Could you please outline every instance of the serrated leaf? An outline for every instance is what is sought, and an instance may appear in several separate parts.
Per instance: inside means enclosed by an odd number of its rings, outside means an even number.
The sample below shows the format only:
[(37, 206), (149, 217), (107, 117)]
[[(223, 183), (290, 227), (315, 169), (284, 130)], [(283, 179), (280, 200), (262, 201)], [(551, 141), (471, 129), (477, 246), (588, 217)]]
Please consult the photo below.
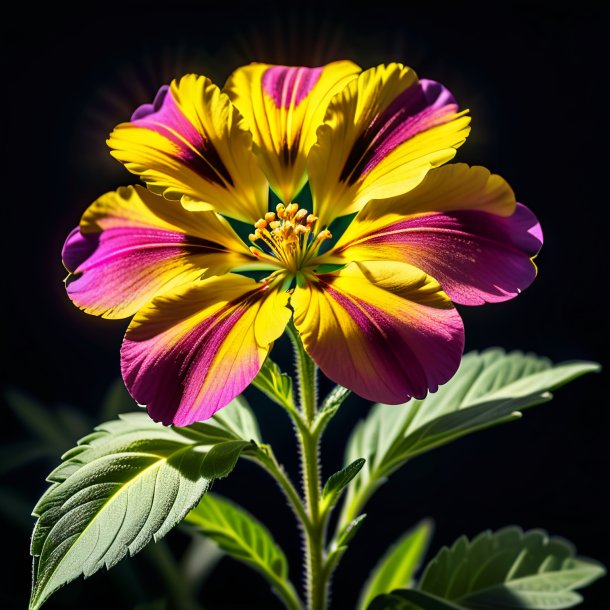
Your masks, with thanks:
[(423, 400), (415, 400), (402, 405), (375, 405), (367, 418), (356, 426), (349, 441), (345, 460), (347, 464), (360, 456), (368, 459), (360, 475), (349, 486), (340, 523), (345, 523), (358, 513), (366, 501), (389, 475), (411, 458), (470, 433), (520, 418), (520, 410), (548, 401), (552, 398), (551, 391), (582, 375), (599, 370), (599, 366), (591, 362), (570, 362), (554, 365), (548, 359), (518, 352), (506, 353), (498, 347), (481, 353), (473, 352), (464, 356), (459, 370), (449, 382)]
[(186, 521), (194, 525), (204, 534), (216, 542), (222, 550), (234, 558), (246, 563), (263, 575), (275, 589), (279, 586), (293, 590), (288, 580), (288, 565), (285, 555), (264, 526), (242, 508), (217, 494), (207, 494), (201, 501), (186, 517)]
[(291, 377), (281, 372), (279, 366), (269, 358), (266, 359), (259, 372), (252, 383), (255, 387), (264, 393), (275, 402), (288, 409), (294, 409), (294, 403), (292, 383)]
[(553, 610), (572, 607), (581, 601), (581, 596), (573, 591), (592, 583), (606, 572), (601, 565), (591, 560), (576, 557), (573, 546), (561, 538), (549, 538), (544, 531), (532, 530), (524, 533), (519, 527), (508, 527), (493, 533), (489, 531), (484, 532), (471, 541), (464, 537), (457, 540), (451, 548), (444, 547), (427, 566), (417, 589), (422, 592), (450, 602), (469, 610), (493, 609), (498, 610), (512, 610), (518, 608)]
[(365, 463), (364, 458), (358, 458), (343, 469), (331, 475), (324, 486), (322, 494), (322, 502), (325, 510), (333, 506), (339, 498), (342, 491), (345, 487), (361, 470)]
[[(235, 462), (239, 446), (243, 449), (249, 442), (235, 439), (233, 432), (215, 437), (199, 430), (197, 425), (187, 428), (170, 428), (154, 423), (145, 413), (131, 413), (100, 426), (64, 455), (64, 462), (49, 475), (48, 479), (52, 484), (36, 505), (33, 513), (38, 519), (33, 532), (31, 551), (34, 556), (34, 583), (30, 605), (31, 610), (38, 609), (56, 589), (81, 575), (89, 576), (103, 567), (109, 568), (129, 553), (133, 555), (142, 549), (151, 539), (158, 540), (177, 524), (200, 499), (214, 477), (226, 475)], [(217, 454), (208, 461), (211, 449)], [(211, 424), (213, 431), (222, 429)], [(204, 477), (201, 469), (206, 462)], [(216, 445), (209, 441), (216, 438)]]
[(420, 567), (427, 549), (433, 528), (430, 520), (425, 520), (406, 532), (399, 541), (388, 550), (372, 572), (362, 592), (358, 608), (365, 610), (374, 598), (382, 594), (390, 594), (393, 590), (409, 587), (413, 584), (415, 572)]

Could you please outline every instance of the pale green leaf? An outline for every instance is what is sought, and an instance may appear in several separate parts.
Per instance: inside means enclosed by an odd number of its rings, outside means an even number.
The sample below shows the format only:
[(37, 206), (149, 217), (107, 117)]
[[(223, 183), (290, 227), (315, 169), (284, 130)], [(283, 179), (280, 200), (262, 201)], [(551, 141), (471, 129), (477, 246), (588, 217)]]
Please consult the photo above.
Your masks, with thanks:
[(425, 520), (406, 532), (398, 542), (390, 548), (374, 569), (362, 592), (358, 608), (362, 610), (366, 609), (374, 598), (381, 594), (389, 594), (394, 590), (412, 586), (416, 570), (420, 567), (427, 549), (433, 528), (432, 524), (429, 520)]
[(359, 513), (363, 505), (389, 475), (411, 458), (470, 433), (520, 418), (522, 410), (552, 399), (551, 391), (582, 375), (599, 370), (599, 366), (591, 362), (571, 362), (554, 365), (547, 359), (519, 352), (506, 353), (498, 347), (481, 353), (473, 352), (464, 356), (459, 370), (449, 382), (423, 400), (414, 400), (402, 405), (375, 405), (367, 418), (356, 426), (349, 441), (345, 460), (347, 464), (362, 456), (367, 461), (359, 477), (349, 485), (340, 525), (346, 523)]
[(264, 393), (271, 399), (282, 406), (289, 409), (295, 409), (291, 377), (281, 372), (277, 364), (268, 357), (263, 364), (259, 372), (252, 383), (255, 387)]
[(274, 540), (268, 530), (258, 521), (243, 509), (232, 502), (215, 494), (207, 494), (187, 516), (186, 521), (194, 525), (204, 534), (216, 542), (225, 553), (251, 566), (265, 577), (275, 590), (282, 589), (288, 592), (295, 599), (297, 595), (288, 580), (288, 565), (284, 553)]
[(221, 428), (232, 434), (236, 440), (255, 441), (258, 445), (262, 442), (257, 422), (254, 414), (243, 396), (238, 396), (228, 405), (216, 413), (208, 422)]
[[(33, 533), (31, 551), (34, 558), (34, 581), (30, 609), (38, 609), (57, 588), (81, 575), (88, 577), (103, 567), (110, 568), (128, 553), (132, 555), (141, 550), (151, 539), (158, 540), (177, 524), (200, 499), (214, 477), (226, 475), (235, 462), (238, 444), (242, 449), (249, 443), (229, 433), (215, 437), (197, 429), (197, 425), (189, 428), (171, 428), (155, 423), (144, 413), (130, 413), (98, 427), (65, 455), (62, 464), (52, 472), (48, 479), (52, 483), (33, 510), (38, 519)], [(201, 470), (212, 449), (217, 453), (206, 465), (204, 477)], [(211, 425), (212, 430), (222, 430)]]
[(427, 566), (418, 586), (418, 590), (471, 610), (512, 610), (518, 608), (526, 608), (544, 610), (557, 610), (574, 606), (581, 602), (581, 597), (575, 590), (584, 587), (604, 575), (605, 571), (601, 565), (591, 560), (576, 557), (573, 546), (561, 538), (554, 538), (539, 530), (524, 532), (515, 526), (494, 532), (486, 531), (470, 541), (464, 537), (457, 540), (451, 548), (444, 547)]
[(360, 457), (343, 469), (331, 475), (324, 486), (322, 494), (322, 501), (325, 509), (333, 506), (339, 498), (342, 491), (345, 487), (360, 471), (364, 465), (365, 460)]

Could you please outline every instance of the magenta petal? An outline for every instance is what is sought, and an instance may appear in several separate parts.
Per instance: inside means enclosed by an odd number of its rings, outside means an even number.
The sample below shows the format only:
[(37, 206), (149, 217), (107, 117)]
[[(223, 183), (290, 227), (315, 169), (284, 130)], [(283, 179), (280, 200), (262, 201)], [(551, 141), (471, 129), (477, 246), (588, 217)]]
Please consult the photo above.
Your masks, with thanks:
[(136, 401), (146, 405), (152, 418), (165, 424), (185, 425), (208, 418), (242, 392), (257, 374), (273, 342), (283, 331), (290, 316), (286, 292), (279, 296), (267, 286), (238, 275), (228, 274), (192, 283), (166, 295), (156, 297), (136, 315), (127, 332), (121, 351), (121, 369), (126, 386)]
[[(427, 213), (409, 216), (371, 232), (357, 242), (357, 251), (351, 254), (359, 260), (399, 260), (417, 266), (436, 279), (453, 302), (465, 305), (479, 305), (489, 302), (501, 302), (512, 298), (528, 287), (536, 277), (536, 268), (532, 260), (541, 248), (543, 241), (540, 225), (531, 211), (525, 205), (517, 204), (515, 212), (507, 217), (477, 210), (460, 210), (441, 213)], [(349, 245), (344, 249), (349, 252)]]
[(471, 305), (505, 301), (515, 297), (532, 283), (537, 273), (532, 259), (539, 251), (543, 243), (541, 227), (533, 213), (524, 205), (518, 203), (514, 214), (508, 218), (478, 211), (460, 211), (449, 214), (423, 216), (412, 220), (412, 229), (405, 236), (412, 262), (437, 279), (450, 298), (456, 303)]
[(69, 234), (64, 243), (62, 250), (62, 260), (66, 269), (72, 272), (78, 268), (85, 260), (91, 256), (98, 246), (99, 240), (99, 235), (95, 234), (91, 234), (83, 235), (80, 230), (80, 227), (75, 227)]

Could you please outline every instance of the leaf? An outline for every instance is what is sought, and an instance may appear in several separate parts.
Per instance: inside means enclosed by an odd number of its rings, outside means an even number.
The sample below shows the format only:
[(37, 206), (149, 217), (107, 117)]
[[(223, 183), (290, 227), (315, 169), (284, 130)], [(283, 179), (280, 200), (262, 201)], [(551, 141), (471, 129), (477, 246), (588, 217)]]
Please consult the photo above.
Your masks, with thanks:
[(376, 597), (366, 610), (464, 610), (464, 608), (416, 590), (395, 590), (388, 594), (384, 594)]
[(286, 408), (291, 409), (295, 409), (291, 377), (281, 372), (279, 366), (269, 358), (266, 359), (258, 374), (255, 378), (252, 383), (255, 387), (264, 393), (271, 399), (280, 405)]
[(337, 539), (337, 544), (340, 546), (345, 546), (349, 544), (361, 527), (363, 522), (367, 515), (365, 514), (360, 515), (348, 524), (344, 528), (339, 535)]
[(367, 459), (360, 476), (349, 485), (340, 525), (346, 522), (359, 512), (366, 501), (389, 475), (411, 458), (470, 433), (520, 418), (520, 410), (548, 401), (553, 397), (549, 392), (582, 375), (599, 370), (599, 365), (591, 362), (570, 362), (554, 365), (548, 359), (518, 352), (506, 353), (498, 347), (481, 353), (472, 352), (464, 356), (460, 368), (453, 378), (435, 393), (429, 395), (423, 400), (415, 400), (403, 405), (375, 405), (367, 418), (356, 426), (349, 441), (345, 459), (348, 464), (360, 456)]
[(288, 581), (288, 565), (285, 555), (264, 526), (242, 508), (224, 498), (215, 494), (208, 494), (201, 501), (186, 517), (186, 521), (194, 525), (204, 534), (216, 542), (223, 551), (235, 558), (251, 566), (269, 580), (274, 588), (281, 587), (290, 589), (295, 596), (293, 588)]
[[(30, 606), (32, 610), (39, 608), (56, 589), (81, 575), (88, 577), (103, 567), (110, 568), (128, 553), (132, 555), (141, 550), (151, 539), (158, 540), (177, 524), (200, 499), (216, 476), (225, 476), (236, 458), (236, 443), (246, 446), (247, 442), (221, 438), (216, 445), (211, 446), (209, 434), (197, 432), (197, 425), (188, 428), (168, 428), (153, 422), (145, 413), (130, 413), (100, 426), (64, 455), (62, 464), (51, 473), (48, 479), (52, 484), (35, 507), (34, 515), (38, 517), (32, 539), (31, 553), (34, 557), (34, 582)], [(218, 454), (206, 464), (206, 477), (200, 472), (212, 449)], [(231, 445), (221, 450), (222, 445)]]
[(226, 477), (234, 468), (239, 457), (245, 448), (251, 444), (250, 442), (237, 440), (222, 442), (214, 446), (208, 451), (203, 460), (200, 470), (201, 476), (209, 478), (219, 478)]
[(324, 486), (322, 494), (322, 503), (323, 510), (327, 510), (333, 506), (339, 498), (343, 489), (361, 470), (365, 463), (365, 459), (359, 458), (343, 469), (331, 475)]
[(589, 559), (575, 557), (574, 547), (561, 538), (549, 538), (544, 531), (532, 530), (524, 533), (519, 527), (508, 527), (493, 533), (489, 531), (484, 532), (471, 541), (464, 537), (457, 540), (451, 548), (444, 547), (427, 566), (419, 584), (418, 590), (468, 609), (512, 610), (518, 608), (555, 610), (576, 606), (583, 598), (573, 591), (588, 585), (605, 574), (605, 569), (601, 565)]
[(328, 573), (332, 573), (344, 554), (347, 550), (349, 544), (361, 527), (363, 522), (367, 515), (365, 514), (360, 515), (345, 526), (340, 532), (336, 541), (331, 543), (331, 546), (326, 560), (326, 564)]
[(9, 406), (15, 414), (34, 436), (58, 452), (63, 451), (73, 443), (73, 439), (57, 421), (50, 409), (22, 392), (14, 388), (9, 388), (4, 391), (5, 398)]
[(244, 397), (238, 395), (232, 402), (215, 414), (209, 422), (232, 434), (235, 439), (249, 441), (253, 440), (258, 444), (262, 443), (260, 433), (256, 419), (252, 411)]
[(120, 377), (113, 381), (104, 395), (101, 403), (99, 415), (103, 421), (105, 421), (116, 418), (123, 413), (136, 411), (141, 411), (142, 407), (137, 404), (126, 389), (122, 378)]
[(358, 608), (365, 610), (373, 599), (380, 594), (388, 594), (397, 589), (409, 587), (413, 584), (414, 575), (424, 558), (432, 533), (433, 527), (431, 521), (424, 520), (413, 528), (405, 533), (399, 541), (390, 548), (374, 569), (362, 592)]

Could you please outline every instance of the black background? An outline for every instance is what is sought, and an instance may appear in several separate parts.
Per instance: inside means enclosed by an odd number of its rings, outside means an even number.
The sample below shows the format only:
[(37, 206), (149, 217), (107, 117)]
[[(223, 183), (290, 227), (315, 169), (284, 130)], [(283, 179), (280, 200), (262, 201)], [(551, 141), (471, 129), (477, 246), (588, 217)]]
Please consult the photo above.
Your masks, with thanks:
[[(95, 196), (135, 179), (107, 154), (105, 135), (171, 78), (189, 71), (207, 74), (221, 84), (234, 67), (255, 60), (308, 65), (349, 57), (366, 67), (395, 59), (411, 65), (422, 76), (442, 81), (472, 113), (472, 133), (456, 160), (486, 165), (507, 178), (519, 196), (541, 219), (546, 243), (538, 260), (540, 276), (531, 288), (513, 302), (461, 310), (466, 322), (468, 350), (493, 346), (534, 351), (558, 361), (579, 358), (596, 360), (608, 367), (608, 91), (608, 11), (595, 4), (574, 3), (570, 8), (510, 4), (481, 7), (469, 4), (401, 3), (400, 8), (376, 1), (346, 11), (332, 6), (216, 3), (93, 3), (81, 12), (41, 11), (24, 5), (3, 17), (2, 210), (3, 382), (25, 390), (45, 404), (68, 402), (94, 414), (103, 393), (119, 373), (118, 351), (125, 323), (100, 320), (80, 313), (65, 298), (59, 252), (63, 239)], [(581, 553), (610, 564), (608, 526), (608, 431), (607, 376), (586, 377), (559, 391), (554, 402), (527, 413), (522, 421), (470, 437), (413, 462), (380, 491), (370, 505), (368, 522), (339, 568), (334, 583), (334, 608), (352, 608), (362, 581), (385, 546), (421, 517), (431, 516), (437, 525), (432, 551), (460, 536), (515, 523), (527, 528), (540, 527), (574, 541)], [(240, 464), (230, 478), (217, 484), (216, 490), (240, 501), (271, 527), (288, 554), (296, 582), (300, 544), (288, 508), (271, 481), (252, 467)], [(280, 608), (258, 575), (226, 559), (205, 586), (201, 597), (208, 608)], [(2, 575), (1, 604), (3, 608), (25, 608), (30, 579), (27, 535), (13, 526), (3, 537), (3, 552), (10, 560)], [(82, 585), (72, 585), (52, 599), (48, 608), (131, 609), (136, 601), (103, 574)], [(283, 413), (250, 394), (265, 435), (294, 476), (297, 472), (289, 425)], [(325, 476), (339, 468), (345, 438), (368, 406), (353, 396), (329, 427), (324, 448)], [(35, 498), (43, 489), (47, 463), (9, 481)], [(586, 590), (584, 609), (608, 608), (608, 579)], [(26, 434), (5, 408), (2, 423), (2, 442), (14, 441)]]

